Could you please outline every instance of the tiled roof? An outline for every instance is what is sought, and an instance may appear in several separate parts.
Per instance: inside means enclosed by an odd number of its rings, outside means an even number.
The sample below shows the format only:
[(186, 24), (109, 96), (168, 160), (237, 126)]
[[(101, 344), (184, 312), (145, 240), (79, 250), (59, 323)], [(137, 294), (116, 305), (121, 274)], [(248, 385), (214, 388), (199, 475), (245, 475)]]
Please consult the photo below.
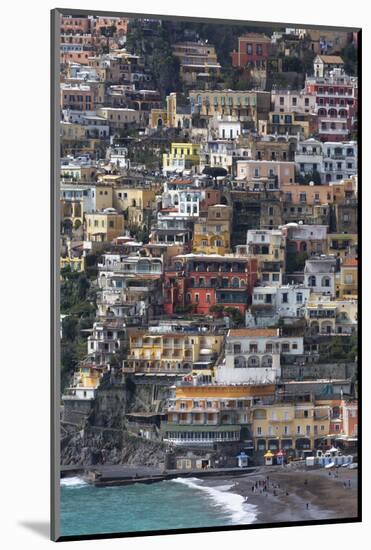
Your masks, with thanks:
[(242, 329), (231, 329), (229, 332), (229, 336), (246, 337), (273, 337), (278, 335), (278, 329), (274, 329), (264, 328), (260, 329), (256, 328), (251, 329), (247, 328)]
[(358, 265), (358, 260), (354, 258), (351, 258), (347, 259), (343, 262), (342, 267), (357, 267)]
[(332, 64), (340, 63), (344, 63), (343, 59), (339, 56), (331, 55), (319, 55), (320, 59), (325, 63)]

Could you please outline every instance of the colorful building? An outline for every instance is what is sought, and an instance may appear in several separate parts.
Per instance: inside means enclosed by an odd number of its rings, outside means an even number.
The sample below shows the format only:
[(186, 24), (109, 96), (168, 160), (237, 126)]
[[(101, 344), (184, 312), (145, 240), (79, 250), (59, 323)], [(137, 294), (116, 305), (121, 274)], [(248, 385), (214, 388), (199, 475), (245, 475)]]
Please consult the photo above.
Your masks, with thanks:
[(237, 309), (244, 315), (250, 301), (252, 289), (257, 279), (257, 259), (233, 255), (201, 254), (187, 254), (175, 257), (173, 265), (167, 268), (164, 278), (164, 309), (167, 314), (172, 314), (176, 311), (191, 309), (196, 313), (203, 314), (209, 314), (212, 306), (219, 306), (220, 309), (227, 308)]
[(195, 143), (172, 143), (170, 153), (163, 153), (163, 170), (164, 174), (171, 172), (182, 172), (185, 170), (192, 170), (197, 173), (200, 159), (199, 153), (200, 149), (200, 145)]
[(184, 332), (132, 330), (129, 335), (129, 350), (127, 359), (124, 363), (123, 372), (154, 374), (165, 373), (176, 376), (187, 374), (191, 374), (193, 370), (201, 369), (210, 378), (213, 365), (220, 352), (224, 338), (223, 334), (213, 334), (194, 332)]
[(107, 208), (101, 211), (85, 215), (85, 224), (86, 240), (97, 242), (111, 242), (118, 236), (122, 235), (124, 228), (124, 217), (111, 208)]
[(208, 208), (207, 217), (205, 218), (200, 217), (194, 225), (193, 246), (193, 252), (197, 253), (214, 254), (222, 255), (231, 252), (230, 245), (231, 247), (230, 239), (232, 215), (232, 207), (225, 205), (217, 204)]
[(164, 434), (164, 439), (176, 445), (195, 445), (212, 446), (216, 444), (227, 444), (239, 442), (241, 438), (245, 439), (249, 438), (250, 412), (255, 400), (265, 398), (272, 399), (275, 391), (274, 385), (261, 385), (241, 386), (225, 385), (177, 386), (175, 398), (171, 399), (167, 408), (167, 421), (161, 423), (161, 429)]

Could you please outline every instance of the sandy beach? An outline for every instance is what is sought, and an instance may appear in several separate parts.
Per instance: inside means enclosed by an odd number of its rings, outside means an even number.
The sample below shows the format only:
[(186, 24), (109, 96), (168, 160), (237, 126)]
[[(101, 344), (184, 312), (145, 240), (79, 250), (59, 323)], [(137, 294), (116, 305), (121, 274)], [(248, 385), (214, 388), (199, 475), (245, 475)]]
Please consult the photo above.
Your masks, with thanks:
[[(272, 467), (270, 468), (261, 468), (258, 472), (234, 479), (230, 477), (223, 478), (225, 483), (233, 481), (234, 485), (229, 491), (247, 498), (247, 503), (257, 506), (257, 517), (254, 523), (293, 522), (297, 521), (353, 518), (357, 518), (357, 471), (339, 468), (329, 475), (329, 471), (324, 469), (310, 470), (296, 470), (286, 467)], [(211, 486), (219, 486), (223, 480), (219, 478), (214, 480), (208, 479), (206, 483)]]

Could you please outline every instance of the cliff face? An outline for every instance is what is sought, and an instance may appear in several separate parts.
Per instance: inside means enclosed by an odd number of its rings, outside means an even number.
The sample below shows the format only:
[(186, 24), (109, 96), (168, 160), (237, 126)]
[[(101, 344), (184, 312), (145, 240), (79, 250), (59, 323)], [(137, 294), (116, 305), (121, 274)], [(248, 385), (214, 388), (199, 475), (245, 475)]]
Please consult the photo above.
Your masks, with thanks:
[(125, 414), (132, 412), (163, 412), (164, 406), (171, 393), (170, 387), (174, 384), (174, 379), (164, 380), (160, 386), (152, 381), (141, 382), (128, 378), (116, 384), (104, 379), (97, 393), (90, 414), (83, 427), (68, 425), (63, 426), (61, 442), (61, 465), (124, 464), (155, 466), (161, 465), (164, 461), (165, 445), (160, 441), (150, 441), (128, 433)]
[(151, 466), (160, 466), (164, 463), (165, 445), (160, 442), (150, 441), (131, 435), (126, 431), (121, 430), (103, 429), (89, 426), (78, 432), (72, 431), (64, 436), (61, 440), (61, 465), (83, 465), (85, 466), (103, 464), (121, 464)]

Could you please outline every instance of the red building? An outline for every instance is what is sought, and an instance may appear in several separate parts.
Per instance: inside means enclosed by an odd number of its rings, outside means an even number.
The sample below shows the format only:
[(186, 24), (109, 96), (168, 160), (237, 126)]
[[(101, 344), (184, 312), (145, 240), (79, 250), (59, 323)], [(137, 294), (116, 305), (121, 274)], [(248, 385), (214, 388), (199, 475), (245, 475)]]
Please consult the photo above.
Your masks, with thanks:
[(235, 308), (244, 314), (250, 302), (252, 289), (257, 279), (257, 259), (230, 255), (219, 255), (189, 254), (175, 257), (173, 267), (165, 269), (164, 284), (164, 309), (167, 314), (172, 314), (192, 304), (194, 313), (203, 314), (209, 314), (212, 306), (217, 305)]
[(61, 27), (61, 33), (64, 34), (64, 33), (83, 34), (90, 33), (91, 27), (91, 19), (84, 17), (62, 16)]
[(248, 33), (238, 38), (238, 50), (232, 52), (232, 65), (235, 67), (252, 67), (266, 69), (266, 64), (270, 54), (270, 46), (271, 42), (270, 38), (263, 34), (253, 33)]
[(318, 136), (323, 141), (345, 141), (350, 138), (350, 132), (356, 131), (357, 127), (358, 91), (358, 85), (357, 78), (347, 75), (339, 69), (331, 75), (323, 77), (311, 77), (306, 80), (306, 91), (316, 96), (316, 106), (315, 110), (318, 117)]

